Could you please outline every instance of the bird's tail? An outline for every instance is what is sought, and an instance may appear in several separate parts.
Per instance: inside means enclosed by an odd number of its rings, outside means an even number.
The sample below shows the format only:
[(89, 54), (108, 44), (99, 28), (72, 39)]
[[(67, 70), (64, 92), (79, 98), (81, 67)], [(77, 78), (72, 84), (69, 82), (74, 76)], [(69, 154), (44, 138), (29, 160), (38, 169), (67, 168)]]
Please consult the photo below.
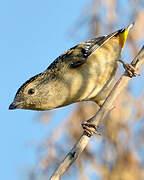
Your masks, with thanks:
[(117, 36), (119, 36), (119, 42), (121, 46), (122, 50), (124, 46), (126, 41), (127, 37), (128, 34), (130, 29), (134, 26), (134, 23), (131, 23), (128, 27), (120, 30), (118, 32), (116, 35)]

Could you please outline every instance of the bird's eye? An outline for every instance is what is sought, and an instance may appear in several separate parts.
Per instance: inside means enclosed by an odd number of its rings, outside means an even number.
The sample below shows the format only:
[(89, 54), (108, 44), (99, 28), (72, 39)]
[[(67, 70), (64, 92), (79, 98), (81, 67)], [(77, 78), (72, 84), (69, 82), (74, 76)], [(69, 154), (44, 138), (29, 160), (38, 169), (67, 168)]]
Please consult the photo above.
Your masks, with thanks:
[(35, 90), (32, 88), (31, 87), (28, 91), (28, 94), (31, 95), (35, 93)]

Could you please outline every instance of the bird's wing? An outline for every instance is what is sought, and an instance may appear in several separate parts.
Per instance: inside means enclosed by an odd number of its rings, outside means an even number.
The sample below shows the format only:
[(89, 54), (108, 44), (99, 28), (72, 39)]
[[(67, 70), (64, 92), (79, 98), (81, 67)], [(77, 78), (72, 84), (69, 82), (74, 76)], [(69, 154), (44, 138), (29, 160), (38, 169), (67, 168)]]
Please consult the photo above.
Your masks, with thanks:
[(70, 66), (70, 67), (75, 68), (80, 66), (86, 62), (87, 57), (91, 55), (94, 51), (98, 50), (104, 43), (114, 36), (118, 34), (121, 30), (120, 30), (118, 31), (117, 31), (111, 34), (106, 36), (102, 36), (97, 38), (94, 38), (85, 42), (81, 43), (76, 46), (75, 46), (69, 50), (68, 50), (66, 54), (68, 53), (71, 56), (73, 56), (73, 61)]
[(104, 43), (107, 36), (100, 36), (102, 37), (94, 38), (83, 43), (84, 45), (84, 47), (82, 49), (83, 54), (86, 58), (87, 57), (96, 50)]
[(118, 33), (122, 31), (120, 30), (117, 31), (111, 34), (106, 36), (102, 36), (97, 38), (94, 38), (85, 42), (79, 44), (71, 48), (64, 53), (55, 60), (47, 69), (56, 68), (58, 67), (58, 64), (62, 63), (60, 62), (70, 63), (70, 67), (73, 68), (79, 67), (80, 66), (85, 63), (86, 63), (86, 58), (91, 55), (94, 51), (98, 50), (104, 43), (114, 36), (118, 34)]
[(106, 42), (110, 39), (118, 34), (122, 31), (122, 30), (123, 29), (119, 30), (106, 36), (102, 36), (97, 38), (94, 38), (85, 42), (85, 44), (83, 48), (83, 53), (85, 57), (87, 57), (93, 53), (93, 52), (97, 50)]

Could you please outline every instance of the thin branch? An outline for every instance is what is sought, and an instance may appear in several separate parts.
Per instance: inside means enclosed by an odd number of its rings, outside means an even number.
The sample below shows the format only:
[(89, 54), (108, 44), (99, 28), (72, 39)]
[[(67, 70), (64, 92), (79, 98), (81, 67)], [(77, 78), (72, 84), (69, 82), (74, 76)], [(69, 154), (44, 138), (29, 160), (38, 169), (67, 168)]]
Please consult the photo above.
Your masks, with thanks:
[[(101, 123), (108, 112), (113, 108), (113, 104), (115, 100), (116, 100), (120, 93), (122, 93), (128, 84), (131, 79), (132, 78), (128, 76), (127, 72), (124, 72), (124, 73), (117, 82), (113, 88), (111, 92), (95, 116), (88, 120), (87, 122), (96, 125), (94, 126), (98, 126)], [(78, 157), (85, 148), (87, 144), (89, 141), (90, 137), (87, 136), (85, 132), (83, 132), (83, 133), (77, 142), (71, 150), (60, 164), (51, 177), (50, 180), (59, 180), (61, 176), (65, 173), (72, 164)], [(131, 63), (131, 64), (135, 69), (137, 71), (139, 70), (141, 66), (144, 62), (144, 46), (143, 46), (136, 57), (135, 57)]]

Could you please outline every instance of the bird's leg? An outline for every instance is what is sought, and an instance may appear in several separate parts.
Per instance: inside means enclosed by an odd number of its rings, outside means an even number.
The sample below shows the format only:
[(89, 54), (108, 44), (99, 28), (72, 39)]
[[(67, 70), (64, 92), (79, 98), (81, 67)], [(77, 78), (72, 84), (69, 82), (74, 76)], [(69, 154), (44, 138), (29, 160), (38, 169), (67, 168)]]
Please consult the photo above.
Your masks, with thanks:
[(88, 137), (90, 137), (94, 134), (101, 135), (101, 134), (99, 126), (96, 125), (86, 121), (87, 122), (83, 122), (82, 125), (83, 128), (85, 133)]
[(122, 63), (124, 68), (128, 74), (130, 78), (131, 77), (136, 77), (134, 76), (139, 75), (136, 71), (135, 67), (132, 65), (127, 63), (120, 59), (118, 61)]

